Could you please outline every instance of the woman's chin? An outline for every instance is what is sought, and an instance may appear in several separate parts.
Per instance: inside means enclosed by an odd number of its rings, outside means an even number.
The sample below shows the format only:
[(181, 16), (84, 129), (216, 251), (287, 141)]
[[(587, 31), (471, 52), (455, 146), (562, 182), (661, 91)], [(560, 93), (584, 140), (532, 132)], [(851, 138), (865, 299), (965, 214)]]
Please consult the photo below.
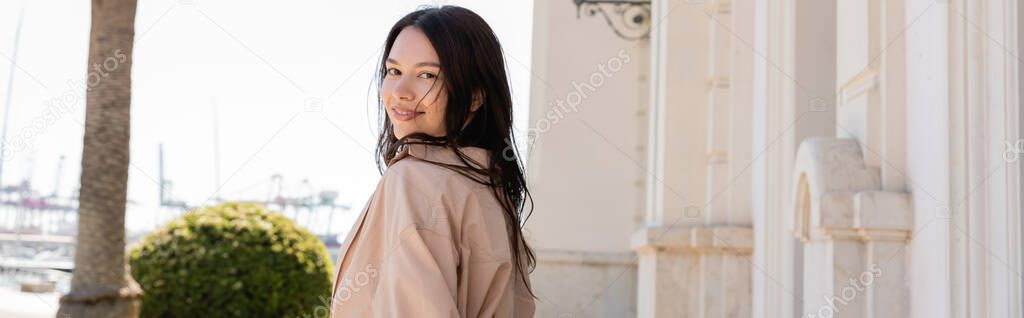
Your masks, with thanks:
[(412, 133), (412, 132), (404, 130), (405, 129), (401, 130), (396, 128), (396, 129), (393, 130), (393, 134), (394, 134), (396, 138), (400, 140), (400, 139), (404, 138)]
[(417, 134), (423, 134), (432, 137), (436, 137), (440, 138), (445, 136), (447, 134), (441, 133), (431, 133), (418, 130), (413, 130), (399, 129), (396, 127), (393, 131), (395, 137), (400, 140), (410, 135)]

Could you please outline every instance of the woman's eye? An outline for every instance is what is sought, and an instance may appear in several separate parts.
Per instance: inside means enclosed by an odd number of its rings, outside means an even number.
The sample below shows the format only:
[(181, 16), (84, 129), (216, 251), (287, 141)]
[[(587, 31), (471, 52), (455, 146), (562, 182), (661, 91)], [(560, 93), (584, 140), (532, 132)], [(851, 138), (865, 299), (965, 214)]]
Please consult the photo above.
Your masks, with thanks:
[(389, 75), (400, 75), (400, 72), (395, 68), (389, 68), (386, 70), (386, 74)]
[(420, 78), (425, 79), (432, 79), (436, 78), (436, 75), (431, 73), (423, 73), (419, 75)]

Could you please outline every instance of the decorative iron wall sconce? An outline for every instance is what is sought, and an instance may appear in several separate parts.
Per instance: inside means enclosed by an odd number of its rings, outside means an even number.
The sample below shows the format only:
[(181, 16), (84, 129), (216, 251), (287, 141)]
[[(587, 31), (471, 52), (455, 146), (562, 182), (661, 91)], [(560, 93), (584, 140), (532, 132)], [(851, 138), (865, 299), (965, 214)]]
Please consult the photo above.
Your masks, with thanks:
[(577, 8), (577, 18), (579, 18), (581, 12), (585, 10), (589, 16), (593, 17), (599, 13), (602, 15), (608, 24), (619, 37), (629, 40), (634, 40), (647, 39), (650, 33), (651, 21), (651, 0), (573, 0)]

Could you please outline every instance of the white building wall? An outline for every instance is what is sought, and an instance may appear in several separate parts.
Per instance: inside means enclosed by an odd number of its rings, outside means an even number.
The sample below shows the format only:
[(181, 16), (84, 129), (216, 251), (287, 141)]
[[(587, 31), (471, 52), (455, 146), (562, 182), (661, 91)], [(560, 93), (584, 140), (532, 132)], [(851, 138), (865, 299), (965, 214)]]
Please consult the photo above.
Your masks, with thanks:
[(629, 238), (641, 220), (647, 86), (648, 50), (646, 42), (625, 40), (617, 36), (601, 15), (591, 16), (584, 10), (577, 18), (577, 9), (572, 1), (536, 1), (535, 6), (535, 23), (530, 127), (533, 143), (530, 149), (528, 176), (536, 209), (527, 224), (527, 235), (538, 256), (538, 266), (532, 277), (539, 298), (537, 317), (630, 317), (635, 315), (636, 269)]
[[(1021, 269), (1020, 162), (1001, 159), (1021, 139), (1020, 62), (1020, 5), (1014, 0), (801, 1), (797, 0), (723, 1), (654, 0), (655, 26), (651, 41), (631, 42), (617, 37), (601, 15), (577, 17), (573, 1), (538, 1), (535, 8), (534, 78), (530, 126), (537, 135), (529, 160), (529, 176), (537, 208), (527, 233), (541, 260), (533, 279), (541, 300), (537, 317), (734, 317), (799, 317), (830, 292), (840, 291), (847, 273), (822, 264), (833, 262), (853, 269), (893, 254), (900, 259), (884, 264), (879, 284), (870, 288), (843, 314), (870, 313), (876, 317), (908, 312), (911, 317), (1022, 317)], [(793, 237), (802, 203), (794, 200), (794, 171), (822, 163), (811, 158), (797, 168), (796, 155), (801, 142), (813, 136), (851, 138), (859, 148), (864, 172), (878, 179), (857, 196), (831, 188), (841, 200), (829, 211), (855, 211), (852, 220), (841, 214), (842, 226), (808, 227), (803, 234), (808, 246)], [(616, 57), (626, 63), (594, 90), (576, 88)], [(578, 109), (560, 111), (550, 103), (572, 98), (580, 94)], [(729, 289), (732, 285), (751, 289), (749, 298)], [(899, 207), (900, 220), (886, 216), (888, 207)], [(826, 280), (811, 268), (833, 268)], [(883, 225), (899, 221), (910, 226), (890, 229)], [(843, 184), (842, 170), (829, 178)], [(723, 203), (712, 204), (721, 188)], [(749, 276), (734, 274), (749, 265)], [(819, 221), (835, 222), (827, 212)]]
[[(913, 196), (915, 228), (911, 245), (911, 265), (916, 267), (910, 274), (912, 316), (917, 317), (950, 317), (951, 305), (950, 257), (948, 226), (932, 226), (940, 204), (949, 200), (948, 190), (950, 185), (950, 155), (949, 140), (950, 130), (949, 95), (939, 92), (949, 92), (948, 21), (948, 7), (935, 5), (934, 1), (914, 0), (908, 2), (907, 21), (917, 21), (907, 27), (906, 36), (907, 60), (907, 134), (908, 141), (907, 160), (907, 177), (920, 186), (912, 186), (909, 190)], [(932, 264), (930, 267), (916, 264)]]

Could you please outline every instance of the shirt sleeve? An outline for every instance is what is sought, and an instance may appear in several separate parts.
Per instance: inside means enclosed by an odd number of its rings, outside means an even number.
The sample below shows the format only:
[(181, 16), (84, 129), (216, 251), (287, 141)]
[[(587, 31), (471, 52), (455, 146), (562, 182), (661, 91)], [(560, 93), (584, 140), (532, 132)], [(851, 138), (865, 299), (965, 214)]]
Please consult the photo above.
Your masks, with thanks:
[(387, 189), (388, 198), (379, 206), (384, 218), (381, 235), (385, 236), (377, 283), (370, 306), (374, 317), (467, 317), (533, 317), (533, 301), (525, 290), (526, 284), (517, 277), (511, 258), (506, 223), (500, 205), (489, 190), (447, 189), (444, 194), (458, 199), (425, 198), (424, 194), (432, 191), (415, 187), (422, 182), (394, 182)]
[(456, 246), (453, 242), (444, 208), (422, 200), (422, 195), (416, 196), (414, 185), (403, 182), (392, 189), (384, 209), (386, 227), (392, 233), (380, 262), (379, 279), (371, 305), (374, 317), (461, 317), (456, 296), (458, 280), (458, 259)]
[(399, 242), (382, 261), (380, 272), (380, 279), (372, 305), (374, 317), (460, 317), (455, 297), (456, 285), (456, 266), (450, 256), (451, 242), (449, 238), (440, 237), (434, 232), (411, 225), (400, 233)]
[(467, 195), (461, 206), (467, 219), (463, 230), (461, 255), (463, 271), (461, 280), (463, 284), (460, 294), (466, 304), (466, 317), (533, 317), (533, 308), (522, 303), (517, 292), (517, 285), (523, 282), (516, 274), (511, 257), (506, 224), (501, 208), (490, 192), (481, 191)]

